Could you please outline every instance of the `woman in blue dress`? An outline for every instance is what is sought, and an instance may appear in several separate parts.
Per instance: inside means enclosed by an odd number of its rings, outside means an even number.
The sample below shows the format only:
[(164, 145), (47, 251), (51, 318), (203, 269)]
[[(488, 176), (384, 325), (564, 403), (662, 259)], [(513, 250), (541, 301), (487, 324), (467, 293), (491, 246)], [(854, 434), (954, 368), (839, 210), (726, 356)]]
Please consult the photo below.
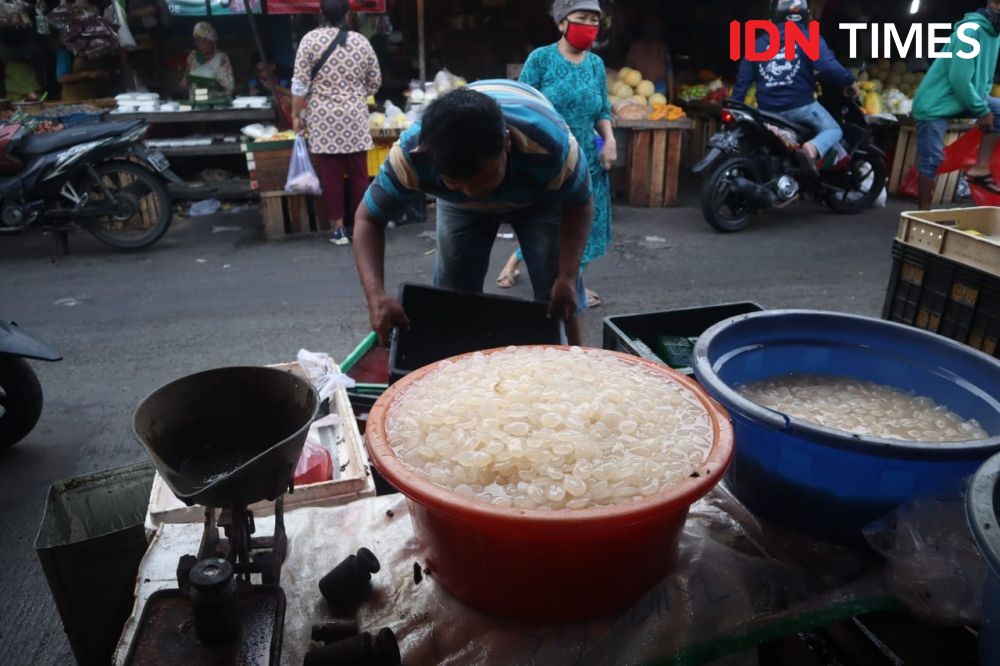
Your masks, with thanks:
[[(594, 220), (581, 263), (581, 270), (585, 270), (589, 262), (604, 255), (611, 240), (611, 207), (608, 171), (616, 159), (616, 147), (612, 125), (604, 61), (590, 50), (598, 34), (601, 12), (598, 0), (555, 0), (551, 11), (562, 35), (557, 43), (534, 50), (527, 59), (519, 80), (541, 91), (552, 103), (565, 120), (580, 147), (582, 158), (588, 160), (594, 197)], [(522, 260), (519, 249), (509, 259), (497, 279), (498, 286), (508, 288), (514, 285), (519, 274), (518, 266)], [(588, 308), (600, 304), (600, 296), (587, 288)], [(598, 134), (604, 145), (599, 148)]]

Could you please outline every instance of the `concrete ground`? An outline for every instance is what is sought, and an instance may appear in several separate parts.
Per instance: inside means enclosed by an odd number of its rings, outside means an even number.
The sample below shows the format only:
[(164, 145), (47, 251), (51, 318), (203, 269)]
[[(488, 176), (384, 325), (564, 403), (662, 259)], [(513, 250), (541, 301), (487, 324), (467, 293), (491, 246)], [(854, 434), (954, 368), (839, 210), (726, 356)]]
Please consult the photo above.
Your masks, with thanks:
[[(149, 251), (131, 254), (113, 252), (81, 232), (71, 238), (72, 254), (50, 264), (48, 239), (40, 235), (0, 237), (0, 314), (59, 348), (65, 359), (58, 364), (35, 364), (46, 394), (42, 421), (25, 441), (0, 456), (0, 562), (0, 664), (66, 664), (71, 654), (33, 547), (48, 485), (54, 481), (145, 459), (129, 428), (132, 412), (146, 394), (171, 379), (213, 366), (280, 362), (293, 359), (300, 348), (326, 351), (342, 359), (369, 331), (366, 310), (349, 249), (332, 246), (321, 236), (266, 243), (255, 212), (177, 220), (167, 236)], [(585, 342), (600, 347), (603, 316), (747, 300), (772, 308), (818, 308), (879, 316), (891, 265), (890, 249), (902, 206), (898, 201), (855, 217), (834, 216), (812, 202), (761, 218), (741, 234), (719, 235), (706, 226), (687, 186), (687, 205), (668, 210), (615, 209), (613, 249), (588, 273), (588, 284), (604, 297), (604, 305), (584, 315)], [(393, 290), (399, 281), (430, 282), (433, 260), (432, 224), (404, 226), (389, 232), (387, 276)], [(493, 257), (492, 277), (513, 247), (513, 241), (497, 240)], [(530, 292), (524, 280), (512, 292), (526, 297)]]

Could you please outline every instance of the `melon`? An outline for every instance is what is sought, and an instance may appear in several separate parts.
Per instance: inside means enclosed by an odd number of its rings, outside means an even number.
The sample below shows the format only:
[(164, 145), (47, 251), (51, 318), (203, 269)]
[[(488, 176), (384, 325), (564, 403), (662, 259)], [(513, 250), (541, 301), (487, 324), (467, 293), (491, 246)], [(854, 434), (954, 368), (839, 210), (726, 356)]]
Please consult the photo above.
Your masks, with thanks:
[(655, 87), (652, 81), (646, 80), (641, 80), (639, 84), (636, 87), (637, 94), (642, 96), (648, 98), (655, 94)]
[(613, 90), (614, 95), (620, 98), (627, 98), (633, 96), (634, 92), (632, 88), (627, 84), (620, 81), (615, 87), (614, 92)]
[(627, 67), (623, 67), (617, 72), (617, 76), (618, 80), (624, 81), (625, 79), (632, 70), (631, 68)]
[(641, 73), (635, 70), (630, 70), (624, 78), (624, 82), (633, 88), (637, 87), (641, 83), (643, 79)]
[(653, 105), (660, 104), (664, 105), (667, 104), (666, 96), (660, 93), (654, 93), (649, 99), (649, 103)]

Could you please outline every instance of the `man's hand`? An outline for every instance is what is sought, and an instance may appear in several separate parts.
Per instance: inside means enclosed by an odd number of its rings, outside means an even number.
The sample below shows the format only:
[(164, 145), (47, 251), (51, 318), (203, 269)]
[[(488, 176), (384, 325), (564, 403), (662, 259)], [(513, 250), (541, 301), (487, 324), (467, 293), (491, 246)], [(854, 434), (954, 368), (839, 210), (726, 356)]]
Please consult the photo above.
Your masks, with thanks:
[(858, 82), (854, 82), (845, 88), (845, 94), (849, 97), (857, 99), (861, 99), (861, 91)]
[(617, 148), (614, 141), (610, 141), (605, 143), (601, 151), (600, 159), (603, 167), (606, 171), (610, 171), (617, 159)]
[(579, 306), (577, 296), (576, 281), (563, 278), (557, 278), (554, 283), (550, 293), (548, 313), (550, 317), (557, 316), (561, 317), (565, 322), (575, 317)]
[(984, 134), (989, 134), (994, 132), (994, 114), (990, 112), (978, 119), (976, 125)]
[(301, 133), (302, 126), (302, 122), (300, 116), (295, 116), (292, 121), (293, 125), (293, 131), (297, 134)]
[(393, 328), (398, 326), (408, 330), (410, 326), (410, 322), (399, 302), (386, 294), (382, 294), (371, 302), (369, 306), (370, 322), (372, 329), (376, 332), (379, 342), (382, 346), (387, 346), (389, 334)]

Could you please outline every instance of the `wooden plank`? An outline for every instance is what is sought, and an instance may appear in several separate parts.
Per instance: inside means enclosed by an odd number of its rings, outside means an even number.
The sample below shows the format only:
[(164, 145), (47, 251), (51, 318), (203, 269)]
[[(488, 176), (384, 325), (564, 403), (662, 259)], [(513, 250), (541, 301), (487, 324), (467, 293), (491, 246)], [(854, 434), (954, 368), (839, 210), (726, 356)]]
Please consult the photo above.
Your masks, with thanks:
[(313, 208), (318, 230), (321, 231), (332, 231), (329, 219), (327, 205), (324, 197), (319, 196), (317, 197), (311, 197)]
[(691, 118), (685, 117), (675, 121), (657, 120), (631, 120), (617, 119), (613, 121), (615, 127), (619, 127), (627, 129), (640, 130), (671, 129), (678, 129), (689, 130), (693, 128), (694, 124)]
[(261, 198), (261, 215), (266, 236), (270, 240), (279, 239), (286, 235), (285, 219), (282, 202), (283, 198), (273, 197)]
[(652, 138), (652, 143), (650, 165), (650, 185), (649, 206), (654, 207), (662, 207), (664, 198), (667, 152), (667, 130), (656, 130), (651, 132)]
[(628, 186), (628, 205), (635, 207), (648, 207), (649, 203), (650, 173), (650, 151), (651, 133), (647, 131), (632, 131), (630, 139), (630, 156), (628, 170), (629, 175)]
[(145, 113), (109, 113), (106, 117), (106, 121), (133, 120), (143, 120), (150, 124), (157, 123), (167, 124), (227, 122), (264, 121), (275, 122), (275, 109), (227, 109), (203, 111), (189, 111)]
[(888, 187), (889, 194), (896, 195), (903, 177), (905, 175), (904, 168), (905, 157), (910, 139), (915, 136), (915, 132), (913, 128), (902, 126), (899, 130)]
[(678, 188), (679, 176), (681, 168), (681, 156), (682, 132), (675, 130), (668, 131), (668, 148), (666, 162), (666, 172), (665, 197), (663, 205), (671, 207), (677, 205), (678, 197)]
[(289, 233), (294, 234), (310, 232), (308, 214), (304, 208), (304, 195), (290, 195), (285, 197), (285, 201), (288, 213), (289, 229)]

